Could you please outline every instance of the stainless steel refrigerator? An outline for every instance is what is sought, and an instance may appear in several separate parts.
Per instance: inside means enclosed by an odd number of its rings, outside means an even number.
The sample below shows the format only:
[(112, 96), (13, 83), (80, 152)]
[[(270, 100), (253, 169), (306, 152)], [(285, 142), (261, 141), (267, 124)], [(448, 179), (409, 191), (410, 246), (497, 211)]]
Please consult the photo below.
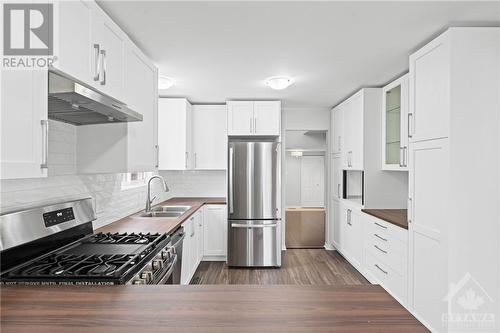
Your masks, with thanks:
[(252, 141), (230, 141), (228, 147), (228, 266), (248, 267), (281, 266), (281, 156), (280, 143), (276, 142)]

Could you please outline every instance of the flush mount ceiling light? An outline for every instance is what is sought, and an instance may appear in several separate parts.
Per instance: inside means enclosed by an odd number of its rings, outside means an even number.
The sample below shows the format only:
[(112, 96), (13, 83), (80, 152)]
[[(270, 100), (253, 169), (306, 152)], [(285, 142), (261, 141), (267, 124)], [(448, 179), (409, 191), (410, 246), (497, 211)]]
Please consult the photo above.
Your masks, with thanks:
[(171, 78), (164, 76), (159, 76), (158, 81), (158, 89), (160, 90), (164, 90), (168, 89), (174, 85), (174, 80)]
[(289, 77), (283, 76), (278, 76), (274, 77), (271, 77), (265, 80), (265, 84), (271, 88), (275, 90), (281, 90), (285, 89), (291, 85), (292, 83), (293, 85), (293, 79)]

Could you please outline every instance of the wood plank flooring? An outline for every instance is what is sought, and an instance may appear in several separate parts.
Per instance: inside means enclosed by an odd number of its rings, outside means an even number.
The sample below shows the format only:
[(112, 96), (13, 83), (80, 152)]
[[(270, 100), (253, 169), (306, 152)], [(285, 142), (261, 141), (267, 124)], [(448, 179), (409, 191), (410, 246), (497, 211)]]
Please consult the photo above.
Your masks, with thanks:
[(322, 249), (289, 249), (283, 252), (281, 268), (228, 268), (225, 262), (202, 262), (199, 266), (192, 279), (190, 284), (248, 284), (271, 285), (275, 284), (300, 285), (366, 285), (370, 283), (349, 263), (336, 251), (329, 251)]

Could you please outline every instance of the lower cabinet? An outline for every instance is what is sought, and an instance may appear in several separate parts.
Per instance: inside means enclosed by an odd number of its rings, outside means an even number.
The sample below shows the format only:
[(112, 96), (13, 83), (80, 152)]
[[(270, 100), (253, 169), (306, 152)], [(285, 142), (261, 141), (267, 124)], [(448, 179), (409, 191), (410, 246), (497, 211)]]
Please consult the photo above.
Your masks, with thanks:
[(185, 285), (189, 284), (202, 260), (209, 261), (226, 261), (227, 237), (227, 228), (226, 205), (205, 205), (197, 211), (182, 224), (185, 234), (182, 250), (181, 284)]
[(373, 284), (379, 284), (404, 306), (407, 306), (408, 296), (408, 231), (392, 224), (362, 212), (359, 206), (349, 204), (344, 200), (339, 201), (333, 200), (330, 229), (333, 233), (330, 237), (333, 246), (360, 272)]
[(204, 208), (204, 240), (203, 247), (204, 245), (203, 254), (204, 260), (209, 261), (226, 261), (227, 255), (227, 212), (226, 205), (206, 205)]

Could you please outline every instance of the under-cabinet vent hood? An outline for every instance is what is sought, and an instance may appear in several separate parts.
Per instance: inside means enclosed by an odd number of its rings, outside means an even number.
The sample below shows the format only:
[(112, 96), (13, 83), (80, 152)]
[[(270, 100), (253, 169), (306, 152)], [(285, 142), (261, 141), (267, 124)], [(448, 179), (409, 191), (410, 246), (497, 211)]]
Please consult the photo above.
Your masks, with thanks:
[(48, 115), (49, 119), (57, 120), (75, 125), (85, 125), (111, 123), (119, 123), (139, 121), (144, 120), (142, 115), (128, 108), (126, 104), (120, 102), (72, 80), (57, 74), (49, 72)]

